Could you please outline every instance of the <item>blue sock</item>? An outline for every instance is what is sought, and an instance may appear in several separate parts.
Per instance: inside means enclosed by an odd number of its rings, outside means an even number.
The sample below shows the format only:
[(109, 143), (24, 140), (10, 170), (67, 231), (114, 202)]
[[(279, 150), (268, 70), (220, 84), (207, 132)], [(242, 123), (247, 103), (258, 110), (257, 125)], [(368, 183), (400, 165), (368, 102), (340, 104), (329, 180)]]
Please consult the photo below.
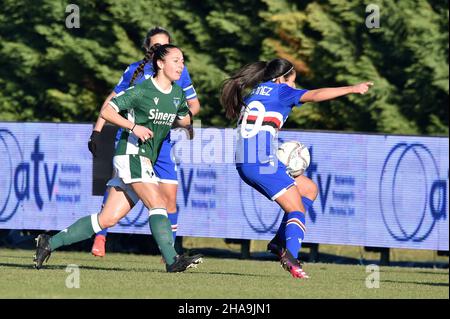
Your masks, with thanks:
[(295, 211), (288, 214), (285, 233), (286, 239), (286, 249), (296, 258), (298, 257), (298, 253), (301, 248), (302, 241), (303, 241), (306, 230), (305, 223), (305, 214), (299, 211)]
[(173, 237), (174, 242), (175, 242), (177, 229), (178, 225), (177, 224), (178, 214), (177, 210), (176, 212), (170, 213), (168, 211), (168, 218), (171, 224), (172, 231)]
[(302, 203), (305, 209), (305, 214), (307, 214), (312, 206), (313, 204), (313, 200), (310, 199), (305, 197), (302, 197)]
[(104, 228), (106, 229), (103, 229), (99, 232), (95, 234), (97, 235), (102, 235), (106, 237), (107, 236), (108, 228)]
[[(284, 213), (283, 218), (278, 230), (275, 236), (277, 239), (281, 240), (282, 243), (284, 243), (286, 236), (285, 238), (286, 221), (287, 223), (288, 214)], [(305, 209), (305, 212), (308, 213), (308, 212), (312, 206), (314, 201), (311, 200), (311, 199), (304, 197), (302, 197), (302, 202)]]
[[(103, 207), (106, 202), (108, 195), (109, 194), (108, 189), (107, 189), (104, 194), (102, 202), (102, 209)], [(101, 232), (96, 233), (96, 235), (102, 235), (106, 237), (107, 236), (108, 228), (105, 228), (100, 231)]]

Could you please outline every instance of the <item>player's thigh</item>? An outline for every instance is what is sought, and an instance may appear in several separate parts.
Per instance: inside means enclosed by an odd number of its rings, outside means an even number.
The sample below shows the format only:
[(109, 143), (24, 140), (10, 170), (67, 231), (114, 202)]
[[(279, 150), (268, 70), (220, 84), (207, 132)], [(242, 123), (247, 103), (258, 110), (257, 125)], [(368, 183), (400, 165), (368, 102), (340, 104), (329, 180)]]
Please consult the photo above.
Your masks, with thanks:
[(280, 196), (275, 200), (286, 213), (289, 213), (294, 211), (298, 211), (305, 212), (305, 210), (301, 200), (301, 197), (300, 193), (295, 185), (293, 185), (288, 189)]
[(110, 187), (108, 196), (99, 216), (99, 222), (101, 227), (105, 228), (113, 226), (130, 211), (134, 204), (133, 202), (123, 190), (117, 187)]
[(159, 186), (162, 193), (166, 201), (167, 207), (168, 212), (172, 212), (176, 211), (176, 201), (178, 185), (177, 184), (163, 183), (159, 183)]
[(296, 182), (296, 186), (299, 192), (302, 197), (306, 197), (311, 200), (315, 200), (318, 194), (318, 189), (317, 184), (307, 177), (302, 175), (299, 176), (295, 178)]
[(133, 190), (148, 209), (155, 208), (167, 208), (166, 200), (158, 184), (157, 183), (138, 182), (130, 184), (130, 185)]

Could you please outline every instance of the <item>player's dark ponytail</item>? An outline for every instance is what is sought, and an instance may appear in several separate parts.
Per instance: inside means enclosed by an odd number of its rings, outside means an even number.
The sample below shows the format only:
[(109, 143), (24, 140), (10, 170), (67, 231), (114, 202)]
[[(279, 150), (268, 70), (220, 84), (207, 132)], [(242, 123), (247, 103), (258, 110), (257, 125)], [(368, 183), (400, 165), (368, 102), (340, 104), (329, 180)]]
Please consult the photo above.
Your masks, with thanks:
[(156, 45), (151, 48), (147, 51), (146, 52), (144, 58), (137, 68), (134, 72), (132, 78), (130, 82), (130, 86), (133, 85), (134, 81), (143, 74), (145, 65), (149, 62), (148, 61), (152, 60), (153, 55), (155, 46), (159, 45), (160, 44), (156, 44)]
[(251, 89), (259, 83), (272, 80), (274, 81), (281, 76), (288, 77), (294, 72), (293, 65), (287, 60), (278, 58), (267, 62), (260, 61), (246, 65), (240, 69), (234, 74), (223, 82), (220, 102), (225, 109), (227, 118), (234, 119), (239, 116), (242, 106), (244, 106), (244, 94), (247, 89)]
[(227, 118), (232, 119), (237, 118), (243, 105), (244, 105), (243, 94), (246, 89), (254, 86), (258, 83), (262, 81), (267, 63), (260, 61), (255, 63), (247, 64), (230, 77), (223, 82), (222, 90), (220, 100), (221, 104), (225, 109)]

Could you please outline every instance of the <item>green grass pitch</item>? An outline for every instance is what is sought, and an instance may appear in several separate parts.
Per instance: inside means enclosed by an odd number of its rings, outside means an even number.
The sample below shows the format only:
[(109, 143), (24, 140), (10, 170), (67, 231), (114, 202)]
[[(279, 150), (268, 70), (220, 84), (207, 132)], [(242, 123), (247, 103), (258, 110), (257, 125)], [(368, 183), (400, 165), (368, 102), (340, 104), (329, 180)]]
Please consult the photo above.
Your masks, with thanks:
[[(342, 265), (319, 263), (308, 263), (303, 266), (311, 278), (307, 280), (294, 279), (274, 261), (223, 259), (207, 257), (197, 269), (191, 269), (184, 273), (167, 274), (159, 256), (110, 253), (104, 258), (96, 258), (85, 252), (54, 252), (45, 267), (39, 271), (34, 269), (32, 263), (33, 250), (23, 250), (0, 249), (0, 298), (183, 298), (209, 298), (249, 298), (263, 299), (304, 298), (449, 298), (449, 269), (386, 267), (379, 267), (379, 288), (366, 288), (366, 280), (370, 273), (366, 272), (366, 266), (356, 265)], [(79, 288), (68, 288), (66, 284), (73, 286), (76, 278), (72, 268), (66, 269), (71, 264), (77, 265), (79, 270)]]

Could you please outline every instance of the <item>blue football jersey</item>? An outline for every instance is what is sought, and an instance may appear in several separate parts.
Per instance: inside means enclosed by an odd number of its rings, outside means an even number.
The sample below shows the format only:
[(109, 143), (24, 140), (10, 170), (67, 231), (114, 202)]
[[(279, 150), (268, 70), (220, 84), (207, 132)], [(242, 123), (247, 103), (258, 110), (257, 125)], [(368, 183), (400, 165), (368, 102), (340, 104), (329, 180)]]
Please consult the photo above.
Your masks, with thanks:
[(236, 163), (238, 166), (242, 164), (257, 164), (270, 162), (274, 155), (273, 143), (277, 138), (278, 133), (287, 119), (294, 106), (301, 106), (300, 99), (308, 90), (296, 89), (291, 87), (286, 84), (279, 84), (269, 81), (260, 84), (254, 88), (245, 100), (246, 106), (243, 107), (238, 122), (238, 137), (236, 153)]

